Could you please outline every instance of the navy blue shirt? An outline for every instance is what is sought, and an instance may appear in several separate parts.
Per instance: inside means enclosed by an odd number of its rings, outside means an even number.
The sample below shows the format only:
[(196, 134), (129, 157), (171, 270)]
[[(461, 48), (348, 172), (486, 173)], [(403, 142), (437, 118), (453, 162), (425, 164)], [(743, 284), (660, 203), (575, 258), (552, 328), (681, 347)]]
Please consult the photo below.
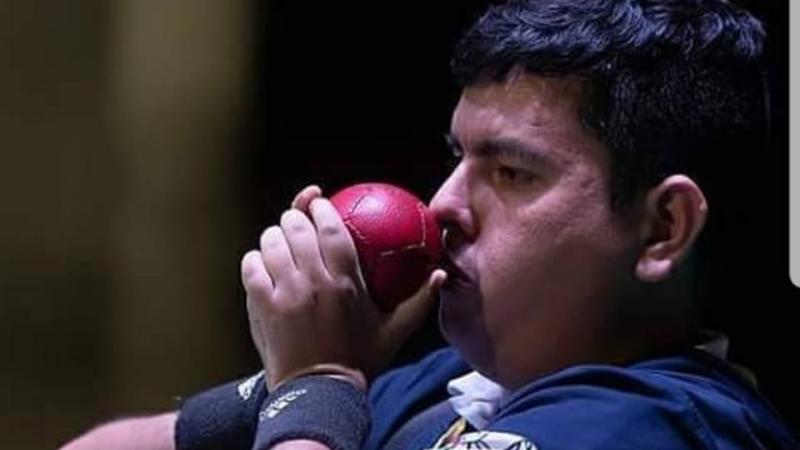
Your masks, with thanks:
[[(800, 449), (797, 441), (766, 400), (726, 362), (703, 351), (693, 349), (673, 355), (641, 361), (623, 367), (608, 365), (578, 365), (539, 379), (515, 391), (503, 401), (484, 434), (498, 433), (523, 438), (532, 446), (518, 445), (514, 448), (535, 448), (539, 450), (584, 449), (645, 449), (649, 450), (714, 449)], [(393, 370), (376, 380), (370, 390), (369, 397), (372, 410), (372, 427), (363, 449), (403, 448), (411, 450), (432, 448), (438, 439), (458, 417), (447, 402), (447, 382), (471, 370), (452, 347), (433, 352), (418, 363)], [(478, 442), (469, 448), (497, 448)]]

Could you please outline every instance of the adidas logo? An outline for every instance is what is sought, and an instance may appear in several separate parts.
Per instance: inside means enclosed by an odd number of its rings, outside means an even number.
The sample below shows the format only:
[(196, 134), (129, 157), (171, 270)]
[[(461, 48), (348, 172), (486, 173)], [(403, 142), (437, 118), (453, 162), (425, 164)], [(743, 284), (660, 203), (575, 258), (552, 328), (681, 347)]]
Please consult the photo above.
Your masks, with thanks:
[(243, 401), (249, 400), (257, 386), (259, 380), (265, 373), (261, 371), (241, 383), (237, 386), (237, 390), (240, 397)]
[(259, 414), (259, 421), (263, 421), (267, 419), (271, 419), (278, 415), (283, 410), (298, 398), (307, 393), (307, 389), (300, 389), (287, 392), (288, 393), (282, 395), (271, 403), (263, 410)]

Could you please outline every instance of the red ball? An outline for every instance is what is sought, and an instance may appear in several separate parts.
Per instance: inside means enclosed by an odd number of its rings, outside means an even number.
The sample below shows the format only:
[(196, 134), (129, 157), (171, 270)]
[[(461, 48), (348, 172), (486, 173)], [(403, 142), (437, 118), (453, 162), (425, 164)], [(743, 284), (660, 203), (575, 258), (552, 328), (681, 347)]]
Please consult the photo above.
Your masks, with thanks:
[(334, 194), (330, 199), (342, 217), (354, 240), (363, 274), (371, 296), (380, 309), (388, 311), (418, 290), (435, 267), (442, 253), (441, 233), (434, 216), (420, 199), (402, 188), (382, 183), (366, 183), (348, 187)]

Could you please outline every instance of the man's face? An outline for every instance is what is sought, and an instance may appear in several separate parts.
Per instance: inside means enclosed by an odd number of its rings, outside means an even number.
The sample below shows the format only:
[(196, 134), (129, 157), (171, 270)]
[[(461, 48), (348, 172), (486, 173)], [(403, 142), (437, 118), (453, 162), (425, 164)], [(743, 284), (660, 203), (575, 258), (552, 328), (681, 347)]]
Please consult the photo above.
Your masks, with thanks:
[(515, 387), (564, 365), (601, 358), (609, 316), (621, 293), (631, 281), (637, 254), (636, 227), (609, 211), (609, 154), (599, 141), (581, 126), (578, 115), (582, 86), (577, 80), (553, 79), (513, 72), (506, 81), (466, 87), (453, 114), (451, 134), (455, 145), (463, 151), (463, 158), (431, 202), (431, 208), (448, 230), (447, 247), (452, 261), (467, 277), (457, 277), (453, 269), (442, 293), (440, 320), (444, 335), (475, 368), (505, 385)]

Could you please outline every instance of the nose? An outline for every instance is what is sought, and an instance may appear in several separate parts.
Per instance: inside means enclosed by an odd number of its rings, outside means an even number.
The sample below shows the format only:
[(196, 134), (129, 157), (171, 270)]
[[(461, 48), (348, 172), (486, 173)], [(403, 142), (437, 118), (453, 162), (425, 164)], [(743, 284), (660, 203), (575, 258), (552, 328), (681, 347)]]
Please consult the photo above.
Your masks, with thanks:
[(429, 207), (445, 234), (444, 245), (447, 250), (454, 251), (467, 240), (473, 240), (477, 232), (477, 226), (470, 199), (470, 192), (466, 177), (464, 163), (457, 167), (445, 181), (430, 201)]

